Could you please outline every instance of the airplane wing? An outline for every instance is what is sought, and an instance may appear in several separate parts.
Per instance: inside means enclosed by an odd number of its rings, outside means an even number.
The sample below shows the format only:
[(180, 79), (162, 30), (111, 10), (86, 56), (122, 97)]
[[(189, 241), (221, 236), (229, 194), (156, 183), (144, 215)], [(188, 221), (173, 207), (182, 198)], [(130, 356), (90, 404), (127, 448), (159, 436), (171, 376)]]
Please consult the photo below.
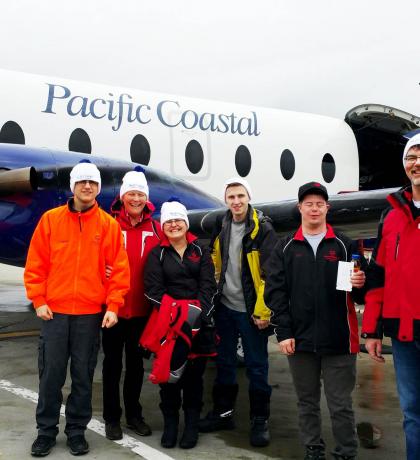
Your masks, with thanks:
[[(376, 237), (378, 224), (382, 212), (388, 205), (386, 197), (399, 188), (346, 193), (330, 196), (329, 202), (331, 206), (326, 220), (337, 229), (354, 239), (366, 239)], [(300, 216), (297, 206), (297, 200), (280, 201), (252, 204), (255, 208), (260, 210), (267, 216), (271, 218), (274, 227), (279, 234), (284, 234), (296, 230), (300, 223)], [(208, 238), (219, 225), (226, 209), (217, 209), (214, 210), (189, 211), (190, 229), (199, 236)]]

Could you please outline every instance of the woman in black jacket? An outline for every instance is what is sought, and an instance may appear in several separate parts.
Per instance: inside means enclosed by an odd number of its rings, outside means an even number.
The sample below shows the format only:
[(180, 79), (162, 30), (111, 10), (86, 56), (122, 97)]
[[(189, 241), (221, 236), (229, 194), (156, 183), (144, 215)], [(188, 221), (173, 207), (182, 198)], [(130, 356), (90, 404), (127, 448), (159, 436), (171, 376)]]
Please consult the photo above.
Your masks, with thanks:
[(180, 379), (175, 383), (165, 383), (160, 385), (161, 408), (164, 418), (164, 431), (160, 442), (163, 447), (170, 448), (175, 446), (178, 433), (179, 411), (182, 402), (185, 419), (185, 429), (179, 444), (181, 448), (191, 448), (196, 445), (198, 438), (198, 421), (203, 402), (203, 376), (208, 356), (213, 356), (216, 352), (211, 316), (213, 311), (213, 298), (216, 292), (216, 285), (214, 277), (214, 267), (208, 250), (198, 244), (196, 237), (188, 231), (189, 224), (186, 208), (177, 201), (163, 203), (161, 210), (161, 221), (164, 237), (159, 245), (152, 250), (146, 263), (144, 278), (145, 293), (157, 309), (168, 296), (176, 300), (197, 300), (201, 307), (201, 328), (194, 337), (185, 369)]

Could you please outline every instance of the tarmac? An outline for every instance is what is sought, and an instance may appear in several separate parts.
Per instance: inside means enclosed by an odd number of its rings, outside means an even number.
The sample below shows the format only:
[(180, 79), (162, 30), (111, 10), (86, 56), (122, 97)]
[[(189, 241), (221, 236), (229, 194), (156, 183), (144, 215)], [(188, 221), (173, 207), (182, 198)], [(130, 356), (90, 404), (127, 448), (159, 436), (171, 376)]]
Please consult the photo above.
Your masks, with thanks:
[[(160, 445), (163, 422), (158, 406), (159, 398), (157, 387), (145, 379), (141, 399), (146, 420), (152, 426), (153, 434), (148, 437), (139, 437), (124, 426), (124, 438), (120, 441), (109, 441), (104, 436), (104, 426), (102, 416), (102, 392), (101, 373), (102, 353), (99, 357), (93, 384), (93, 417), (86, 434), (91, 450), (84, 458), (168, 460), (173, 459), (181, 460), (194, 459), (216, 460), (225, 459), (252, 460), (275, 459), (282, 460), (303, 459), (304, 451), (299, 440), (296, 400), (286, 357), (279, 354), (275, 341), (271, 338), (269, 343), (270, 383), (273, 387), (270, 420), (271, 444), (264, 448), (254, 448), (249, 445), (249, 414), (246, 372), (244, 368), (238, 366), (238, 382), (240, 388), (236, 410), (237, 429), (230, 431), (202, 434), (196, 447), (190, 450), (175, 449), (163, 449)], [(35, 414), (38, 386), (37, 354), (39, 322), (26, 298), (22, 282), (22, 270), (0, 265), (0, 460), (30, 459), (30, 447), (36, 435)], [(387, 355), (385, 364), (376, 363), (363, 353), (358, 356), (358, 370), (357, 385), (353, 395), (357, 423), (368, 422), (378, 428), (381, 435), (378, 447), (373, 449), (360, 448), (358, 460), (399, 460), (405, 458), (405, 445), (402, 427), (402, 420), (395, 383), (392, 355)], [(73, 458), (68, 450), (64, 433), (64, 418), (61, 417), (57, 444), (48, 458), (63, 459)], [(210, 361), (206, 372), (204, 413), (211, 408), (211, 388), (215, 373), (214, 361)], [(324, 397), (322, 401), (323, 437), (330, 451), (334, 446), (327, 407)], [(69, 392), (69, 377), (63, 390), (64, 402)], [(150, 367), (150, 362), (146, 361), (146, 376)]]

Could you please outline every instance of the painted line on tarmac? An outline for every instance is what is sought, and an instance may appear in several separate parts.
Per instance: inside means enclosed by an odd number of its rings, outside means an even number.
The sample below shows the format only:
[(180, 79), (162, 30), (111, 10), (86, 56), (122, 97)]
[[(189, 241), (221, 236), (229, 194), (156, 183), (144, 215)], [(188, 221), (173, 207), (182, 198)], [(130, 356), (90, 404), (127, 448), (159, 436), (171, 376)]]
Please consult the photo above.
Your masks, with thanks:
[[(129, 435), (123, 434), (123, 440), (111, 441), (123, 447), (131, 449), (131, 451), (147, 460), (174, 460), (173, 458), (156, 449), (151, 447), (144, 443)], [(0, 388), (37, 404), (38, 400), (38, 393), (25, 388), (16, 386), (12, 382), (5, 380), (0, 380)], [(93, 417), (88, 426), (89, 429), (102, 436), (105, 437), (105, 424)], [(65, 416), (65, 406), (62, 404), (60, 411), (60, 415)]]

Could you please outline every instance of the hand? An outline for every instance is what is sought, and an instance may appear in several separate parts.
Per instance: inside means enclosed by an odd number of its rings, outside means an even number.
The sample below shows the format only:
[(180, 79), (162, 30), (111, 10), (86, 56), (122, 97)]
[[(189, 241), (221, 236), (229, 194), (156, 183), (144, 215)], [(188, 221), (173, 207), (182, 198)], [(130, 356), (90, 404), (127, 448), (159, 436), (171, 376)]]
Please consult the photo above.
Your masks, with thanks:
[(367, 338), (365, 342), (365, 346), (371, 358), (378, 362), (383, 363), (385, 362), (385, 358), (382, 355), (382, 343), (381, 339)]
[(107, 311), (104, 316), (103, 319), (102, 324), (102, 328), (110, 328), (115, 325), (118, 321), (118, 317), (116, 313), (111, 311)]
[(43, 320), (47, 321), (53, 319), (53, 313), (51, 309), (46, 304), (36, 308), (36, 312), (37, 316)]
[(113, 267), (109, 265), (106, 265), (105, 268), (105, 273), (106, 279), (109, 279), (110, 278), (112, 273)]
[(264, 320), (257, 318), (253, 316), (252, 318), (254, 323), (258, 328), (259, 330), (264, 329), (268, 327), (270, 323), (270, 320)]
[(366, 279), (365, 272), (360, 270), (356, 272), (353, 272), (350, 279), (352, 287), (355, 288), (361, 288), (364, 286)]
[(295, 339), (291, 338), (289, 339), (284, 340), (278, 343), (279, 347), (281, 353), (287, 355), (293, 355), (295, 352)]

